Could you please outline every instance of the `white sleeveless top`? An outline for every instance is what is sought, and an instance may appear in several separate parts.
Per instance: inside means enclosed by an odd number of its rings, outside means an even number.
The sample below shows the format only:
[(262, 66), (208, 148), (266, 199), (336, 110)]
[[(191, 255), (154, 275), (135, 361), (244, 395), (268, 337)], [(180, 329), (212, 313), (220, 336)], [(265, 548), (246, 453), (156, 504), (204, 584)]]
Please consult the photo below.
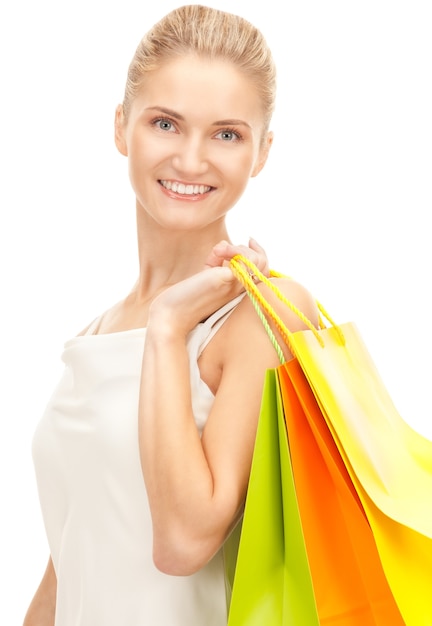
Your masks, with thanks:
[[(73, 338), (66, 343), (63, 352), (64, 372), (50, 400), (34, 435), (33, 454), (40, 502), (58, 586), (55, 626), (224, 626), (227, 622), (227, 604), (222, 550), (200, 571), (190, 576), (169, 576), (155, 569), (152, 558), (152, 525), (140, 461), (138, 442), (138, 401), (145, 334), (145, 328), (109, 334), (87, 334)], [(197, 428), (203, 431), (214, 397), (200, 377), (197, 361), (202, 350), (243, 296), (240, 296), (223, 307), (191, 332), (187, 340), (194, 414)]]

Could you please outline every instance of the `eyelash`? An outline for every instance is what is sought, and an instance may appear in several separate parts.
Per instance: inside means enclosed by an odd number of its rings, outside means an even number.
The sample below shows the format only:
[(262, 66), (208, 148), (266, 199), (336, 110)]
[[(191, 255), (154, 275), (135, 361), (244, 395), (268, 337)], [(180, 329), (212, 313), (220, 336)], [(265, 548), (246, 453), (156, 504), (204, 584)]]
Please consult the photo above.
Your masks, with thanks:
[(219, 133), (216, 134), (227, 133), (232, 133), (235, 137), (235, 141), (239, 142), (243, 140), (243, 137), (239, 131), (234, 128), (228, 128), (230, 127), (226, 128), (225, 128), (217, 132)]
[(163, 122), (167, 122), (171, 124), (175, 129), (176, 127), (176, 125), (174, 121), (168, 117), (159, 117), (152, 119), (150, 123), (152, 126), (156, 126), (158, 123)]
[[(235, 137), (234, 142), (239, 142), (243, 141), (243, 137), (239, 131), (234, 128), (229, 127), (219, 130), (215, 135), (219, 135), (222, 133), (232, 133)], [(158, 117), (151, 120), (151, 125), (154, 126), (162, 122), (169, 122), (176, 130), (176, 124), (173, 120), (168, 117)]]

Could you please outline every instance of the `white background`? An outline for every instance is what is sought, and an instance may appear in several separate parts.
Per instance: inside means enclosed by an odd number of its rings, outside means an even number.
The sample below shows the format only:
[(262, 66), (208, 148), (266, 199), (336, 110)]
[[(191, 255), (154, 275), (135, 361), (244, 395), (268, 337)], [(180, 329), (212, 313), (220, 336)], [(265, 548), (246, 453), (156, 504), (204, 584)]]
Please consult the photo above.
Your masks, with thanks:
[[(251, 2), (216, 0), (211, 5), (243, 14), (261, 28), (273, 49), (279, 69), (279, 95), (273, 125), (276, 138), (268, 164), (229, 219), (234, 240), (244, 243), (251, 234), (267, 248), (273, 267), (303, 281), (339, 322), (356, 321), (401, 415), (423, 433), (432, 438), (431, 383), (430, 273), (432, 257), (430, 239), (432, 140), (432, 20), (429, 0), (306, 0)], [(121, 100), (128, 64), (143, 33), (178, 2), (64, 0), (3, 1), (0, 11), (1, 106), (0, 261), (2, 302), (0, 475), (1, 479), (1, 625), (20, 624), (47, 561), (48, 551), (39, 510), (30, 449), (33, 431), (61, 371), (60, 355), (63, 342), (128, 291), (137, 276), (133, 197), (129, 189), (125, 160), (115, 152), (112, 124), (115, 106)]]

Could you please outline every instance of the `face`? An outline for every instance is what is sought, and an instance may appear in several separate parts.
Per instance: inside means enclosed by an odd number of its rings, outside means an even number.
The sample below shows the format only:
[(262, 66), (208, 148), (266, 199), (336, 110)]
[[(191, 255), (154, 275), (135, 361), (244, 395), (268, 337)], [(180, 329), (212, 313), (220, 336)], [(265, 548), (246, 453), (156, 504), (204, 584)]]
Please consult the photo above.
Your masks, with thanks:
[(242, 195), (250, 177), (257, 175), (264, 165), (271, 142), (271, 134), (263, 136), (263, 114), (260, 100), (252, 81), (239, 72), (233, 64), (220, 60), (207, 60), (192, 56), (173, 60), (148, 75), (132, 105), (127, 122), (123, 119), (121, 106), (116, 112), (116, 144), (120, 152), (128, 157), (130, 181), (136, 195), (138, 210), (145, 220), (154, 220), (163, 227), (181, 229), (201, 228), (221, 220)]

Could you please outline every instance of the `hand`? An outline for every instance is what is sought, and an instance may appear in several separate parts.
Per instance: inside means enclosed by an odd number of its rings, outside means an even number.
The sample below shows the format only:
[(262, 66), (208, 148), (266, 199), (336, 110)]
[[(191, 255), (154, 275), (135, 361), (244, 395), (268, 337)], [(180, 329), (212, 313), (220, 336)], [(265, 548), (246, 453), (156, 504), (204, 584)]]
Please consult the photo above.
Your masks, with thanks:
[(200, 322), (243, 291), (243, 287), (235, 277), (228, 265), (231, 258), (239, 253), (251, 260), (265, 276), (269, 275), (268, 259), (264, 250), (255, 240), (250, 240), (249, 246), (242, 245), (236, 246), (226, 241), (222, 241), (215, 245), (207, 259), (205, 268), (200, 272), (168, 288), (155, 299), (150, 308), (147, 330), (148, 334), (156, 332), (165, 336), (184, 336)]
[(265, 251), (252, 237), (249, 241), (249, 246), (240, 245), (236, 246), (226, 241), (222, 241), (215, 245), (207, 259), (206, 263), (206, 267), (214, 267), (221, 266), (228, 263), (230, 259), (239, 254), (240, 254), (246, 257), (268, 278), (270, 273), (268, 259)]

